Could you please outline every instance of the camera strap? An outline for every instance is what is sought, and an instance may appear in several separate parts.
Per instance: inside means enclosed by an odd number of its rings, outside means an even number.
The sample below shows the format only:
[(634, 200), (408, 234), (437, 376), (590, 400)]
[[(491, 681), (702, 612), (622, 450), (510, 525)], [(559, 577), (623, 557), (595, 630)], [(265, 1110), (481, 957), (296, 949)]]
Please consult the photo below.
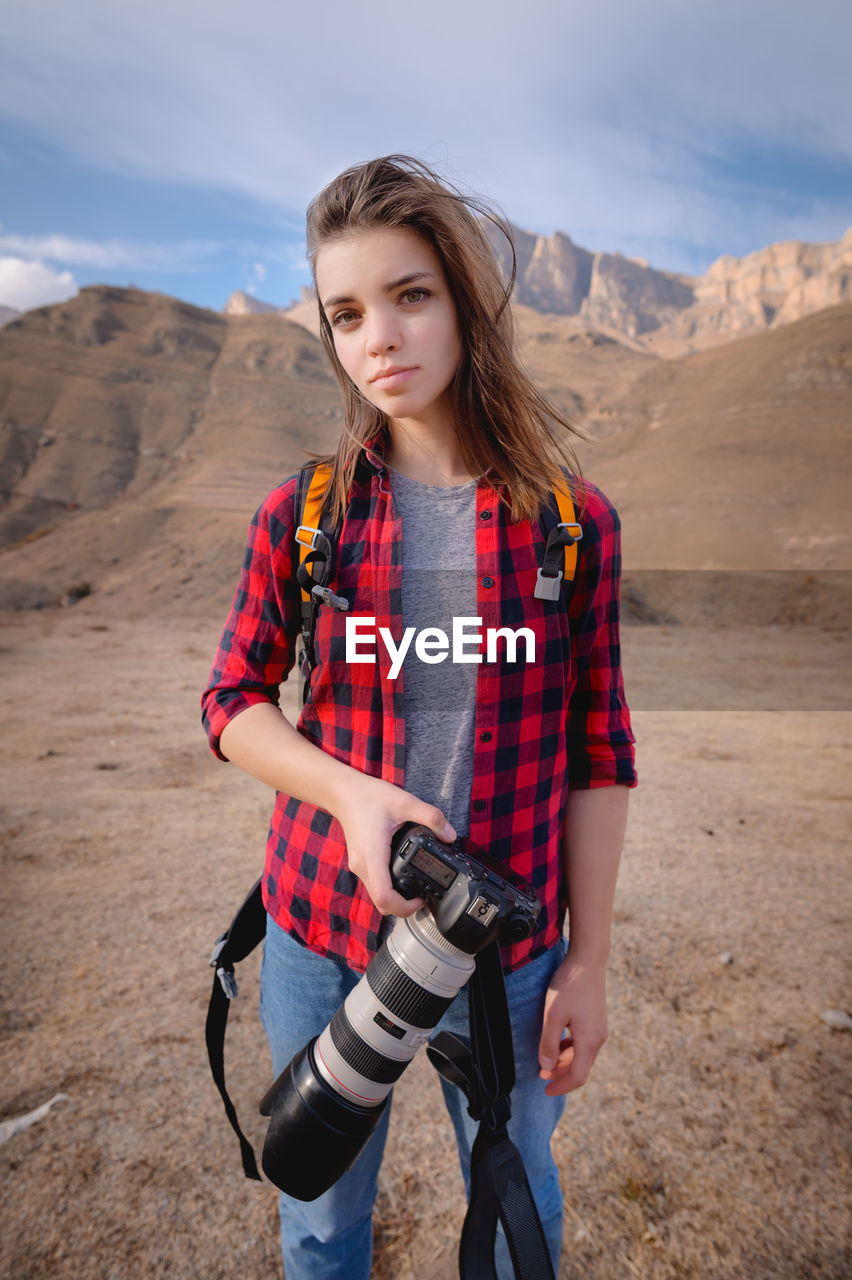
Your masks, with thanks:
[(496, 1280), (494, 1250), (498, 1220), (502, 1222), (517, 1280), (555, 1280), (551, 1258), (520, 1153), (508, 1135), (507, 1126), (511, 1112), (509, 1096), (516, 1080), (510, 1018), (499, 947), (496, 940), (476, 955), (476, 968), (468, 986), (471, 1049), (457, 1037), (441, 1031), (426, 1050), (431, 1061), (444, 1078), (461, 1088), (468, 1100), (468, 1113), (480, 1123), (472, 1151), (470, 1202), (463, 1226), (459, 1252), (460, 1280)]
[(224, 1045), (230, 1002), (238, 993), (233, 967), (248, 955), (263, 940), (266, 930), (266, 911), (262, 900), (261, 883), (258, 879), (225, 932), (216, 940), (209, 964), (216, 970), (206, 1020), (205, 1035), (211, 1072), (222, 1099), (228, 1119), (239, 1139), (244, 1173), (249, 1178), (261, 1181), (252, 1147), (240, 1128), (235, 1107), (227, 1091), (224, 1070)]

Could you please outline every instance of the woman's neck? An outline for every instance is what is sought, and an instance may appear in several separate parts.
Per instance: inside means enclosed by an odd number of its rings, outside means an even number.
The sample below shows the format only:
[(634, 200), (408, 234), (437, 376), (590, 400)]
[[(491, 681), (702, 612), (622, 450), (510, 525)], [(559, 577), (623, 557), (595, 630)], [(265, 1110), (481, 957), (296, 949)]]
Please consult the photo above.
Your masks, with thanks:
[(438, 487), (450, 487), (464, 484), (472, 478), (463, 461), (457, 433), (450, 424), (426, 425), (405, 420), (392, 420), (389, 425), (389, 443), (385, 457), (387, 464), (401, 474), (417, 482)]

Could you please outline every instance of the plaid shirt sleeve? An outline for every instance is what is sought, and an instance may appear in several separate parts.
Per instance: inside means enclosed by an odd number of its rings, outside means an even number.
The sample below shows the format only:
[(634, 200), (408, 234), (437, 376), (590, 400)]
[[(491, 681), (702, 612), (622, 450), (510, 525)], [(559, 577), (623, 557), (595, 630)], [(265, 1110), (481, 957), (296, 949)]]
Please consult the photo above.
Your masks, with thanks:
[(295, 476), (273, 491), (255, 514), (250, 525), (240, 578), (207, 686), (202, 697), (203, 720), (213, 752), (225, 761), (218, 743), (226, 723), (254, 703), (279, 703), (279, 687), (293, 666), (300, 621), (299, 591), (293, 573), (291, 550), (293, 539)]
[(568, 777), (570, 789), (589, 789), (615, 784), (635, 786), (637, 781), (634, 763), (634, 738), (622, 681), (619, 624), (619, 605), (621, 569), (620, 522), (615, 508), (594, 485), (584, 482), (586, 505), (582, 518), (583, 531), (569, 615), (571, 633), (572, 669), (567, 729)]

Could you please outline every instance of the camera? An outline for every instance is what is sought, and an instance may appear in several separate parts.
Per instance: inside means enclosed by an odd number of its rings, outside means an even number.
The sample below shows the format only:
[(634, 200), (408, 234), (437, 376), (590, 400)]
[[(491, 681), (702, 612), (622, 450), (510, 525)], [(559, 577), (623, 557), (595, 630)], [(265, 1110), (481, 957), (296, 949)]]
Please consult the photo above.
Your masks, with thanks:
[(281, 1191), (307, 1202), (324, 1193), (350, 1167), (382, 1117), (392, 1087), (475, 970), (475, 954), (492, 941), (515, 942), (531, 935), (541, 906), (532, 887), (464, 838), (446, 844), (424, 825), (406, 824), (392, 839), (390, 874), (396, 890), (408, 899), (421, 895), (427, 904), (409, 918), (400, 918), (356, 985), (321, 1034), (301, 1049), (272, 1085), (260, 1103), (260, 1113), (270, 1118), (262, 1159), (263, 1172)]

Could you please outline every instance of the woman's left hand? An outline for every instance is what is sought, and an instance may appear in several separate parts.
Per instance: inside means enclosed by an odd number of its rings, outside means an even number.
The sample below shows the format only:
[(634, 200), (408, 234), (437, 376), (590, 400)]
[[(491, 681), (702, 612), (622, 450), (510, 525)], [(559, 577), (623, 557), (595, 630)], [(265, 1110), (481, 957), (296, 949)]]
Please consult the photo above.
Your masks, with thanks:
[(573, 957), (570, 953), (555, 972), (546, 995), (542, 1034), (539, 1047), (540, 1077), (549, 1082), (544, 1092), (551, 1096), (567, 1093), (584, 1085), (599, 1051), (607, 1037), (605, 962), (584, 963), (580, 957)]

